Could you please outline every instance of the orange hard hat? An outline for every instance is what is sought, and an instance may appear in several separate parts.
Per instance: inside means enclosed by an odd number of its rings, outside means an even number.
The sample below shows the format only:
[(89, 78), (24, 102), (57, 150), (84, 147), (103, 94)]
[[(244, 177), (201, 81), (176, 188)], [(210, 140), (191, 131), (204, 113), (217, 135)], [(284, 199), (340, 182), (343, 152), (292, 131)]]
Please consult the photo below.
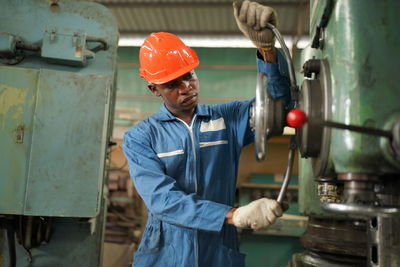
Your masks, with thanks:
[(163, 84), (175, 79), (196, 68), (199, 64), (198, 58), (194, 50), (184, 44), (180, 38), (173, 34), (165, 32), (158, 32), (156, 33), (151, 33), (145, 40), (140, 49), (139, 55), (140, 67), (140, 76), (150, 82), (156, 84)]

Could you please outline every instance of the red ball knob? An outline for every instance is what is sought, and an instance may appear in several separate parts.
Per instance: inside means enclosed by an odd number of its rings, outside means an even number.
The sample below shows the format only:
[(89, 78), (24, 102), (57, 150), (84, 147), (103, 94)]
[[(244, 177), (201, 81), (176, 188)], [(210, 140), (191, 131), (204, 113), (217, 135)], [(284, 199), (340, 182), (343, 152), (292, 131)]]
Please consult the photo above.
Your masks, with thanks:
[(288, 112), (286, 119), (289, 126), (294, 128), (298, 128), (303, 126), (307, 121), (308, 120), (306, 115), (301, 109), (295, 108)]

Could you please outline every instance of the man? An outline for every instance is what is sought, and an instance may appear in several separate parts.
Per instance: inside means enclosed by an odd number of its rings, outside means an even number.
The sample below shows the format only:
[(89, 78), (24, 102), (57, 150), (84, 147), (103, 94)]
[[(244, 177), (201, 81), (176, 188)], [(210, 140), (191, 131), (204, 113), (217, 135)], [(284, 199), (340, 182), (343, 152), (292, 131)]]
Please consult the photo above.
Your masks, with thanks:
[[(139, 248), (134, 257), (134, 266), (244, 266), (244, 255), (239, 253), (236, 227), (258, 229), (266, 227), (274, 222), (283, 213), (279, 203), (274, 200), (262, 198), (242, 207), (234, 208), (236, 181), (240, 154), (242, 147), (254, 141), (254, 133), (249, 127), (249, 109), (254, 100), (238, 101), (212, 106), (198, 104), (199, 84), (195, 70), (199, 63), (196, 53), (172, 33), (152, 33), (144, 42), (140, 50), (140, 73), (149, 83), (148, 87), (154, 95), (163, 99), (164, 103), (159, 112), (147, 118), (127, 131), (124, 138), (124, 150), (136, 188), (148, 208), (148, 222)], [(266, 72), (269, 76), (270, 93), (276, 98), (284, 98), (290, 106), (289, 84), (286, 65), (273, 46), (274, 40), (272, 32), (264, 28), (267, 22), (277, 24), (274, 9), (246, 1), (242, 4), (234, 3), (235, 17), (240, 29), (257, 45), (259, 71)]]

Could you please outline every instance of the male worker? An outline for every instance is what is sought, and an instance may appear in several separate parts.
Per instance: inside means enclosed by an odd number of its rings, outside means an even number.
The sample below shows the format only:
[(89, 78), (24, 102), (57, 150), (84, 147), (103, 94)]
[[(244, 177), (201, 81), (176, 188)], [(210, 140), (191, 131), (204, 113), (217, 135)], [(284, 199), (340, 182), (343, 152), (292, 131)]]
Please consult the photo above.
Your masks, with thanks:
[[(196, 53), (173, 34), (160, 32), (151, 34), (144, 42), (140, 50), (140, 75), (149, 82), (148, 87), (154, 95), (163, 98), (164, 104), (158, 112), (128, 130), (124, 138), (124, 151), (129, 163), (131, 175), (137, 190), (143, 199), (148, 209), (148, 222), (138, 250), (135, 254), (134, 266), (244, 266), (244, 255), (239, 253), (236, 227), (258, 229), (263, 228), (273, 223), (283, 213), (279, 203), (272, 199), (262, 198), (242, 207), (234, 208), (236, 181), (240, 154), (242, 147), (254, 141), (254, 134), (249, 125), (249, 110), (254, 100), (238, 101), (212, 106), (198, 104), (199, 84), (195, 70), (199, 63)], [(246, 1), (241, 4), (234, 3), (234, 12), (239, 28), (258, 48), (258, 60), (259, 70), (267, 73), (270, 81), (269, 86), (274, 97), (284, 98), (290, 106), (289, 85), (286, 66), (283, 59), (275, 53), (273, 32), (265, 28), (267, 22), (276, 24), (275, 11), (269, 7)]]

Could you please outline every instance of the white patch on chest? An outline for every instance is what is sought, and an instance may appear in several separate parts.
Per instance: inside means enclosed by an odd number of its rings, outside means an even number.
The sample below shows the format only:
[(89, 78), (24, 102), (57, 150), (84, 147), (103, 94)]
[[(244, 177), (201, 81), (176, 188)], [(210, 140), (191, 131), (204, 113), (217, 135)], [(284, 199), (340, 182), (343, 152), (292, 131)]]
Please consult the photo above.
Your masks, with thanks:
[(200, 132), (204, 132), (219, 131), (227, 128), (226, 127), (223, 117), (220, 118), (215, 120), (211, 120), (208, 122), (201, 122), (200, 131)]

